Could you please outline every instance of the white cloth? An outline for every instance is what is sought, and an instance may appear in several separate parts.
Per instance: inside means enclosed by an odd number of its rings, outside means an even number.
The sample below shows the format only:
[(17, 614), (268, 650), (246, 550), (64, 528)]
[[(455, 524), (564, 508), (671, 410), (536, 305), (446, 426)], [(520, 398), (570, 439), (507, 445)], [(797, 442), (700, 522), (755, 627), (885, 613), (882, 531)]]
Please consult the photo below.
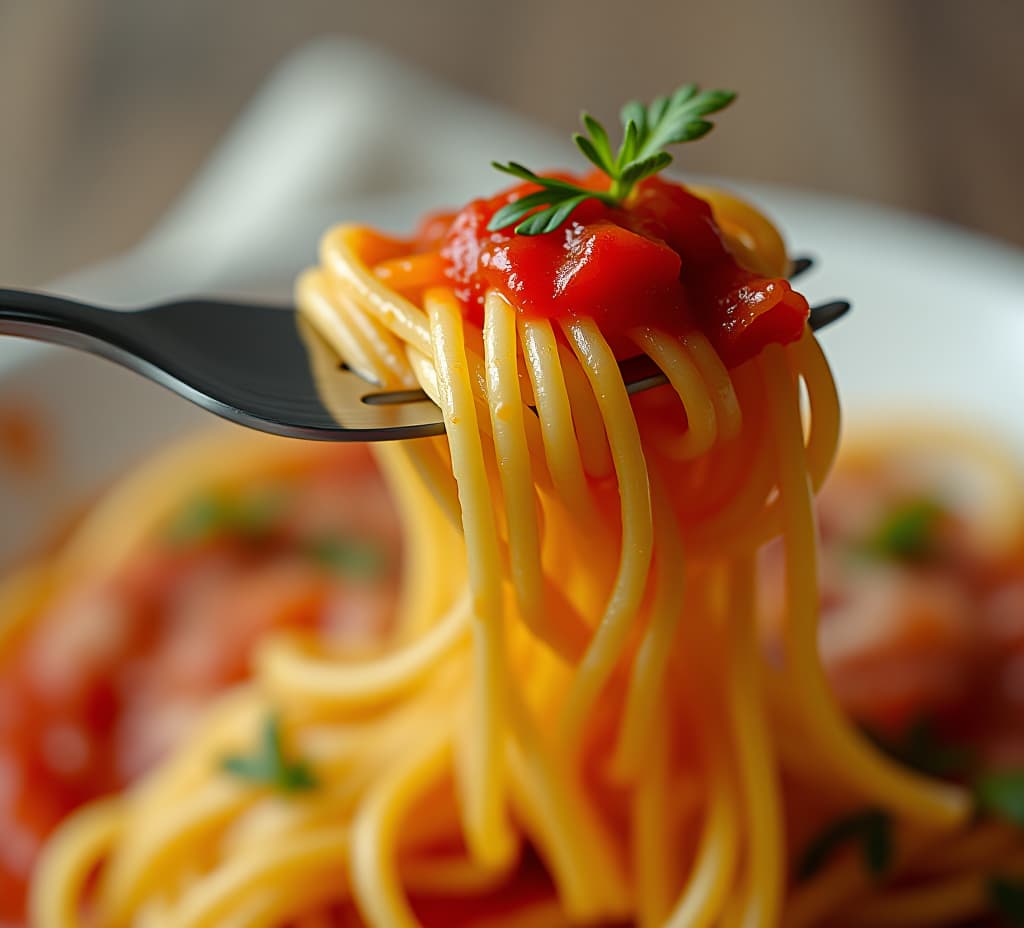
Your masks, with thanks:
[(271, 75), (179, 200), (138, 247), (121, 258), (57, 282), (60, 291), (125, 305), (138, 305), (186, 292), (225, 292), (284, 298), (297, 271), (315, 261), (317, 238), (328, 225), (341, 219), (367, 222), (394, 231), (408, 230), (419, 213), (448, 202), (454, 205), (505, 182), (489, 162), (510, 157), (540, 165), (570, 163), (570, 146), (518, 117), (444, 84), (357, 40), (331, 38), (314, 41), (285, 60)]

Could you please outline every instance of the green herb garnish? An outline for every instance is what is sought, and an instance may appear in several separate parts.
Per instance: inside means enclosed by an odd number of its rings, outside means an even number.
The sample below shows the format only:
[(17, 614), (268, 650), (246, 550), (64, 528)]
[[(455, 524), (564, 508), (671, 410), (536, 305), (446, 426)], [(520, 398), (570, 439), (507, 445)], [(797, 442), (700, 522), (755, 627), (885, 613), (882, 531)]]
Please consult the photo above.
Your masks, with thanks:
[(982, 775), (974, 782), (974, 793), (979, 810), (996, 816), (1018, 826), (1024, 827), (1024, 771), (1014, 769), (1013, 771), (995, 772)]
[(283, 494), (267, 491), (235, 498), (223, 493), (208, 493), (195, 497), (181, 509), (167, 530), (167, 540), (176, 545), (193, 545), (200, 544), (225, 536), (230, 536), (253, 540), (263, 538), (269, 533), (280, 516), (283, 506)]
[(988, 897), (994, 910), (1005, 918), (1008, 924), (1017, 928), (1024, 928), (1024, 880), (1013, 879), (997, 876), (989, 880), (988, 887)]
[(891, 509), (865, 545), (867, 552), (883, 559), (916, 562), (923, 561), (935, 554), (937, 549), (937, 531), (946, 511), (940, 503), (933, 499), (924, 498), (907, 501)]
[(369, 579), (379, 577), (387, 567), (387, 558), (381, 546), (362, 540), (337, 536), (329, 536), (314, 541), (308, 545), (307, 552), (313, 560), (342, 576)]
[(314, 789), (318, 784), (309, 766), (303, 761), (289, 761), (284, 752), (279, 719), (272, 715), (265, 721), (256, 750), (249, 755), (232, 755), (224, 758), (221, 765), (223, 770), (235, 776), (283, 793), (296, 793)]
[(668, 96), (658, 97), (648, 107), (635, 100), (625, 105), (620, 113), (624, 135), (618, 151), (613, 154), (607, 131), (598, 120), (584, 112), (580, 119), (587, 134), (573, 135), (576, 145), (587, 158), (611, 179), (608, 191), (591, 190), (560, 179), (540, 176), (517, 162), (491, 163), (496, 169), (540, 186), (541, 190), (506, 205), (495, 213), (487, 228), (493, 232), (515, 224), (515, 232), (522, 235), (535, 235), (555, 231), (579, 204), (589, 199), (595, 199), (614, 207), (622, 204), (640, 181), (665, 169), (674, 160), (664, 147), (700, 139), (713, 128), (713, 123), (703, 118), (728, 106), (736, 96), (733, 92), (720, 90), (700, 91), (697, 84), (687, 84)]
[(176, 544), (191, 544), (208, 540), (218, 534), (225, 521), (227, 506), (226, 501), (222, 496), (204, 495), (194, 499), (184, 506), (170, 525), (167, 534), (168, 540)]
[(866, 732), (875, 744), (892, 757), (914, 770), (930, 776), (941, 777), (965, 777), (975, 767), (976, 757), (970, 747), (953, 742), (944, 736), (930, 717), (922, 715), (912, 721), (896, 741), (870, 731)]
[(840, 848), (853, 844), (858, 845), (865, 868), (872, 877), (881, 877), (892, 863), (893, 847), (891, 819), (881, 809), (869, 808), (837, 820), (826, 827), (806, 848), (797, 865), (797, 878), (804, 881), (816, 874)]

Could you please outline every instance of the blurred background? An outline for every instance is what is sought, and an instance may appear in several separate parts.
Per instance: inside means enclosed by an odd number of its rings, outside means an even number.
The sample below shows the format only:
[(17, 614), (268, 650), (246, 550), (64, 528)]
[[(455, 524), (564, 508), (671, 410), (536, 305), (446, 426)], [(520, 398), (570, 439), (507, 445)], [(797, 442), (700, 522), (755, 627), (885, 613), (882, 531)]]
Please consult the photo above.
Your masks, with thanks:
[(0, 280), (9, 285), (34, 285), (123, 250), (139, 240), (181, 192), (276, 64), (312, 38), (328, 34), (360, 37), (437, 77), (564, 135), (573, 128), (581, 105), (612, 120), (619, 104), (630, 97), (650, 98), (686, 80), (737, 88), (742, 96), (718, 132), (681, 154), (684, 168), (832, 192), (929, 213), (1024, 246), (1024, 197), (1019, 176), (1024, 157), (1024, 4), (1018, 0), (804, 0), (699, 3), (644, 0), (521, 0), (513, 4), (458, 0), (348, 2), (344, 0), (216, 0), (0, 0)]

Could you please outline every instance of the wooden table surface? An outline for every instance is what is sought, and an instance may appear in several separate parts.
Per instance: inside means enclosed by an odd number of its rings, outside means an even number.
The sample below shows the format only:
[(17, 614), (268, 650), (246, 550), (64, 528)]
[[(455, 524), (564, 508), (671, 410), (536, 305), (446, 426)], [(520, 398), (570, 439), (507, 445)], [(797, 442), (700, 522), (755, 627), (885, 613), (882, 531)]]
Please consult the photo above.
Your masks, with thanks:
[(667, 0), (520, 0), (514, 3), (457, 0), (346, 2), (342, 0), (0, 0), (0, 282), (32, 285), (127, 247), (139, 238), (175, 197), (276, 61), (308, 39), (326, 33), (364, 36), (429, 71), (563, 131), (571, 130), (581, 105), (612, 119), (621, 100), (650, 97), (688, 79), (742, 89), (741, 101), (728, 116), (728, 128), (685, 152), (683, 166), (866, 198), (931, 213), (1024, 246), (1024, 2), (1017, 0), (786, 0), (782, 2), (671, 2)]

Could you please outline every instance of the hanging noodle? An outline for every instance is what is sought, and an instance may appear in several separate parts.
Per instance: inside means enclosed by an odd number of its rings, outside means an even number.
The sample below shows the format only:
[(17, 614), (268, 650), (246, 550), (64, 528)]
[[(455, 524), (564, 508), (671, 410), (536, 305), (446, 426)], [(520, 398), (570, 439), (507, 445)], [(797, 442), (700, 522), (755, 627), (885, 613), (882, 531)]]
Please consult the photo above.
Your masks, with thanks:
[[(843, 715), (828, 691), (815, 646), (818, 599), (812, 494), (829, 470), (838, 438), (838, 404), (828, 367), (811, 332), (728, 369), (703, 333), (639, 325), (627, 337), (665, 373), (688, 428), (672, 429), (628, 395), (615, 353), (596, 319), (553, 321), (521, 315), (505, 293), (486, 294), (482, 328), (465, 320), (437, 258), (355, 226), (339, 226), (323, 238), (320, 267), (303, 275), (297, 286), (299, 307), (330, 353), (389, 387), (423, 386), (441, 407), (448, 436), (374, 449), (403, 516), (406, 552), (400, 613), (386, 651), (362, 661), (341, 662), (315, 641), (284, 635), (263, 642), (251, 682), (222, 700), (197, 733), (132, 790), (73, 815), (47, 844), (32, 892), (33, 924), (43, 928), (302, 924), (329, 903), (378, 928), (416, 926), (425, 900), (473, 896), (523, 884), (524, 902), (478, 925), (601, 924), (625, 920), (647, 927), (834, 925), (833, 914), (853, 904), (859, 925), (922, 924), (926, 913), (978, 911), (977, 876), (940, 887), (957, 862), (933, 862), (930, 878), (885, 900), (851, 861), (841, 858), (808, 884), (792, 887), (785, 796), (811, 789), (843, 805), (884, 807), (905, 829), (896, 872), (928, 872), (925, 835), (964, 833), (971, 805), (964, 790), (908, 772), (880, 754)], [(260, 718), (272, 710), (281, 718), (283, 737), (318, 772), (319, 790), (284, 800), (220, 772), (219, 759), (256, 739)], [(784, 276), (789, 263), (775, 228), (747, 204), (717, 191), (705, 191), (733, 253), (755, 271)], [(787, 614), (780, 649), (769, 657), (762, 645), (756, 609), (754, 551), (777, 534), (785, 541)], [(142, 480), (87, 523), (66, 556), (73, 573), (94, 569), (102, 526), (152, 486)], [(244, 469), (245, 456), (192, 451), (192, 464), (163, 465), (161, 475)], [(523, 861), (528, 849), (543, 861), (543, 880)], [(810, 399), (801, 417), (800, 384)]]

